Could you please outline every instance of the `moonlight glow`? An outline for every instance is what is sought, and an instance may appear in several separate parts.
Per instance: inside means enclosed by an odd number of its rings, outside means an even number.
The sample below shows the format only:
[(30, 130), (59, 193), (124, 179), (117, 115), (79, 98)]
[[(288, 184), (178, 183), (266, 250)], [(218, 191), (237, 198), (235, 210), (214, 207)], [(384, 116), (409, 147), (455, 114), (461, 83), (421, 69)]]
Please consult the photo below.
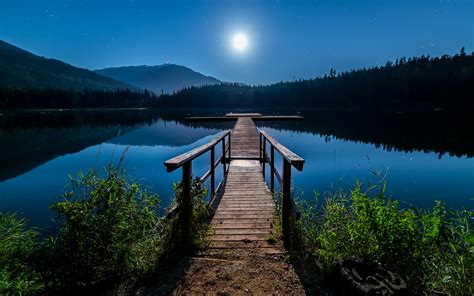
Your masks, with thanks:
[(248, 45), (248, 40), (246, 35), (242, 33), (239, 33), (234, 35), (232, 42), (234, 49), (236, 49), (238, 51), (245, 51)]

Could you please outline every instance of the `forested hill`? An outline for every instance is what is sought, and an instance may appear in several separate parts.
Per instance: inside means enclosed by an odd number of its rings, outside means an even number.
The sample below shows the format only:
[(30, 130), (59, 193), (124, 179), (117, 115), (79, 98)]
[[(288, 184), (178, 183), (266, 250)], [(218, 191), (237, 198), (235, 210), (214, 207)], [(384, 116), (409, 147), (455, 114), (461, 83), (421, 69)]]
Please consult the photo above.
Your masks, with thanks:
[(238, 108), (271, 108), (280, 107), (344, 109), (379, 110), (396, 111), (400, 110), (469, 109), (474, 110), (474, 53), (466, 55), (463, 48), (460, 53), (453, 56), (431, 57), (426, 56), (398, 59), (394, 62), (388, 62), (385, 66), (354, 70), (337, 74), (335, 70), (331, 70), (329, 74), (319, 78), (289, 82), (283, 82), (265, 86), (248, 86), (237, 84), (230, 84), (187, 88), (173, 95), (162, 95), (159, 100), (159, 106), (164, 107), (193, 108), (223, 107)]
[(138, 91), (138, 88), (129, 84), (106, 77), (85, 69), (78, 68), (58, 60), (41, 57), (0, 40), (0, 88), (35, 89), (53, 89), (74, 90), (79, 91), (86, 90), (105, 90), (128, 89)]
[(165, 65), (149, 66), (133, 66), (109, 68), (98, 70), (95, 71), (102, 75), (126, 82), (139, 87), (153, 91), (157, 94), (166, 93), (171, 93), (187, 87), (194, 86), (211, 85), (221, 83), (218, 79), (210, 76), (206, 76), (183, 66), (172, 64), (163, 64)]

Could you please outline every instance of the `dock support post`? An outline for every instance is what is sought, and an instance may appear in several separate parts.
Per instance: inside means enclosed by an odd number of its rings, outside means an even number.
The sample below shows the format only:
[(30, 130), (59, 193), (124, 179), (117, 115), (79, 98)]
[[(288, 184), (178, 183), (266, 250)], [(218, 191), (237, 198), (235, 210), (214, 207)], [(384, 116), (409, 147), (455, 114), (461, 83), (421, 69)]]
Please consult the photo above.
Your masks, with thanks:
[(263, 162), (262, 171), (264, 180), (265, 180), (266, 174), (265, 175), (266, 167), (266, 139), (264, 136), (263, 141), (263, 146), (262, 150), (263, 158), (262, 156)]
[(211, 185), (211, 193), (210, 197), (212, 198), (214, 196), (215, 192), (215, 169), (214, 165), (215, 161), (215, 152), (214, 145), (211, 149), (210, 154), (210, 159), (211, 165), (210, 169)]
[(191, 200), (192, 174), (192, 162), (190, 161), (183, 164), (182, 175), (182, 197), (181, 204), (182, 208), (179, 219), (181, 220), (183, 248), (186, 251), (190, 245), (191, 241), (192, 202)]
[(286, 248), (290, 248), (290, 222), (291, 200), (291, 165), (285, 158), (283, 161), (283, 185), (282, 208), (282, 230), (284, 238), (284, 243)]
[(223, 171), (223, 176), (225, 176), (226, 172), (226, 155), (225, 140), (225, 136), (222, 140), (222, 155)]
[(228, 136), (229, 154), (229, 164), (231, 160), (231, 133), (229, 133)]
[(273, 194), (274, 192), (274, 183), (275, 175), (274, 177), (275, 172), (274, 161), (274, 151), (275, 149), (273, 145), (271, 145), (270, 160), (270, 175), (271, 179), (270, 184), (270, 189)]

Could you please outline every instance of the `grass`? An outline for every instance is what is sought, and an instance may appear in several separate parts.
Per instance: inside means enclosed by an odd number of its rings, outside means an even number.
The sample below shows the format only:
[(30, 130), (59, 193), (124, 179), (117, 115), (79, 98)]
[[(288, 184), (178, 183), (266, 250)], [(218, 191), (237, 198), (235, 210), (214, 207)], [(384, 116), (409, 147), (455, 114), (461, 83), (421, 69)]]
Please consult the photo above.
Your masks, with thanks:
[(268, 233), (266, 240), (268, 243), (273, 245), (277, 243), (278, 240), (276, 236), (272, 233), (270, 233), (269, 235)]
[[(192, 235), (190, 245), (191, 250), (202, 248), (207, 244), (211, 232), (211, 228), (209, 224), (205, 223), (207, 218), (209, 217), (209, 210), (205, 198), (208, 193), (206, 188), (202, 184), (199, 178), (192, 179), (191, 192), (192, 199), (191, 202), (192, 209), (191, 214), (191, 231)], [(176, 196), (173, 204), (180, 204), (182, 200), (182, 183), (173, 183), (173, 189)], [(178, 226), (185, 217), (182, 217), (183, 212), (179, 212), (175, 220), (176, 225), (174, 228), (174, 232), (180, 234), (179, 231), (180, 227)], [(180, 238), (175, 236), (172, 240), (182, 243)]]
[[(158, 216), (161, 208), (158, 196), (147, 191), (146, 187), (125, 177), (122, 170), (109, 166), (103, 175), (93, 171), (71, 178), (71, 190), (65, 193), (62, 199), (51, 206), (57, 212), (58, 234), (39, 240), (37, 232), (27, 227), (25, 221), (16, 214), (0, 213), (0, 294), (23, 294), (76, 292), (85, 288), (96, 292), (103, 288), (110, 291), (116, 283), (134, 279), (144, 278), (167, 264), (172, 264), (181, 251), (189, 252), (206, 246), (210, 228), (206, 222), (208, 210), (204, 199), (207, 193), (198, 179), (192, 180), (191, 241), (183, 241), (182, 219), (189, 218), (180, 211), (171, 219)], [(386, 197), (384, 192), (385, 182), (363, 191), (361, 184), (357, 183), (350, 192), (331, 195), (302, 205), (302, 217), (300, 221), (292, 221), (291, 245), (312, 255), (329, 275), (335, 260), (355, 256), (371, 263), (381, 263), (385, 268), (398, 273), (405, 279), (414, 293), (457, 295), (474, 295), (474, 247), (473, 212), (468, 210), (451, 211), (438, 201), (431, 210), (401, 209), (397, 201)], [(275, 233), (267, 238), (268, 243), (276, 242), (281, 235), (278, 213), (276, 217)], [(182, 198), (182, 185), (178, 183), (174, 185), (175, 203), (179, 204)], [(276, 194), (277, 214), (281, 209)]]
[(468, 210), (453, 211), (446, 208), (443, 203), (437, 201), (432, 210), (400, 209), (398, 201), (386, 197), (384, 192), (385, 182), (363, 192), (361, 183), (356, 183), (355, 187), (347, 194), (339, 194), (326, 197), (321, 204), (317, 200), (305, 203), (302, 207), (302, 219), (297, 225), (303, 236), (305, 250), (313, 255), (322, 265), (325, 272), (330, 273), (334, 262), (340, 258), (359, 257), (371, 263), (380, 263), (388, 269), (397, 272), (406, 280), (413, 292), (426, 294), (467, 295), (474, 295), (474, 249), (473, 212)]
[(63, 200), (55, 203), (50, 207), (58, 214), (57, 221), (60, 226), (58, 234), (50, 245), (51, 253), (56, 264), (53, 268), (53, 272), (58, 284), (70, 288), (81, 286), (88, 286), (95, 283), (119, 277), (124, 274), (134, 273), (141, 274), (155, 268), (159, 257), (163, 250), (161, 242), (162, 232), (158, 220), (159, 201), (158, 196), (150, 193), (138, 183), (130, 182), (113, 167), (109, 167), (106, 171), (106, 177), (100, 177), (96, 171), (89, 171), (86, 175), (81, 174), (71, 180), (72, 187), (70, 191), (65, 193)]
[[(57, 214), (58, 233), (51, 237), (39, 239), (37, 232), (27, 228), (24, 221), (15, 214), (0, 214), (0, 294), (65, 293), (83, 291), (109, 291), (122, 282), (135, 282), (152, 274), (165, 265), (173, 264), (173, 260), (182, 249), (183, 244), (189, 244), (185, 251), (192, 251), (206, 244), (210, 226), (203, 223), (208, 214), (204, 198), (207, 192), (198, 181), (194, 180), (192, 187), (192, 235), (190, 243), (180, 240), (180, 212), (173, 219), (157, 216), (161, 208), (158, 196), (149, 192), (146, 187), (125, 177), (121, 169), (110, 166), (101, 174), (92, 170), (85, 174), (79, 174), (71, 179), (71, 189), (63, 195), (63, 199), (50, 206)], [(176, 201), (180, 201), (181, 185), (175, 183)]]
[(36, 238), (38, 234), (34, 231), (26, 228), (26, 220), (19, 218), (16, 213), (0, 213), (0, 295), (15, 295), (30, 294), (39, 292), (43, 289), (43, 285), (39, 275), (33, 268), (32, 261), (32, 257), (37, 246)]

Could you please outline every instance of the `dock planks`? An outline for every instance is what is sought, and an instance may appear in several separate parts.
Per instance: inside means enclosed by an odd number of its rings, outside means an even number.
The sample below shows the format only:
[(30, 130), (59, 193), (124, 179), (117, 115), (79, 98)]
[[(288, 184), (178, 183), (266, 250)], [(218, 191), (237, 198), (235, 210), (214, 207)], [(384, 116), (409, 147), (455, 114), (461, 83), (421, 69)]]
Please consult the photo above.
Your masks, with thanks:
[[(231, 145), (232, 149), (231, 154), (231, 159), (241, 160), (242, 159), (248, 159), (259, 160), (259, 146), (260, 140), (258, 132), (254, 122), (250, 117), (239, 117), (231, 133)], [(252, 178), (252, 175), (249, 175), (250, 171), (246, 173), (243, 171), (241, 171), (247, 175), (239, 178)], [(256, 171), (252, 169), (253, 176), (254, 175), (262, 174), (260, 171)]]
[(273, 197), (265, 182), (259, 160), (259, 135), (256, 127), (251, 117), (239, 117), (231, 134), (231, 161), (226, 180), (217, 194), (219, 201), (211, 223), (213, 234), (210, 240), (210, 249), (256, 248), (273, 252), (276, 246), (267, 241), (270, 235), (274, 233), (274, 216), (275, 206)]

